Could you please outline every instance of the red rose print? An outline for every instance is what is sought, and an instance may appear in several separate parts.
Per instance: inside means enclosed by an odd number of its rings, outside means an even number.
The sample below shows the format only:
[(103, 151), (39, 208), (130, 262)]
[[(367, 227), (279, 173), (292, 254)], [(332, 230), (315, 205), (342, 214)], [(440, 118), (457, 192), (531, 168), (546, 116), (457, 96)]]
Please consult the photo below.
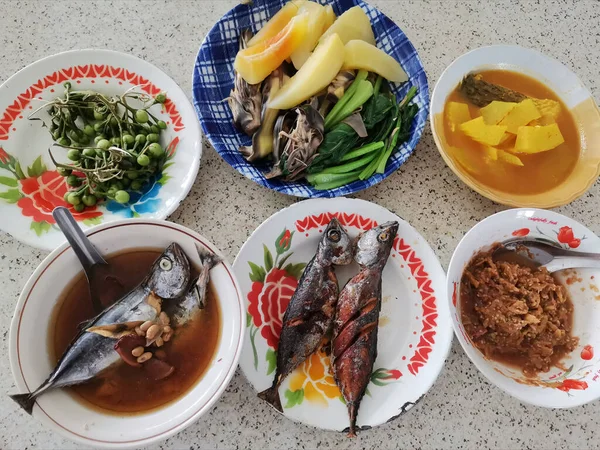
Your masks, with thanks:
[(4, 163), (5, 165), (9, 160), (9, 156), (0, 146), (0, 162)]
[(253, 318), (253, 322), (256, 327), (261, 329), (261, 335), (266, 339), (269, 346), (273, 348), (277, 347), (281, 330), (283, 315), (298, 284), (297, 279), (289, 275), (285, 270), (274, 268), (266, 275), (264, 283), (260, 282), (253, 282), (251, 291), (248, 295), (249, 305), (248, 311)]
[(582, 349), (580, 357), (585, 360), (590, 360), (592, 359), (594, 355), (593, 348), (591, 345), (587, 345)]
[(568, 243), (569, 247), (574, 248), (578, 248), (580, 246), (581, 240), (582, 239), (574, 239)]
[(69, 207), (72, 215), (78, 220), (82, 220), (101, 216), (102, 212), (96, 210), (96, 207), (87, 208), (81, 213), (75, 211), (72, 206), (66, 203), (63, 198), (67, 188), (64, 177), (60, 176), (56, 171), (47, 171), (38, 177), (33, 177), (20, 180), (21, 186), (21, 192), (25, 195), (16, 203), (22, 210), (23, 215), (31, 218), (36, 222), (40, 222), (44, 221), (51, 224), (55, 223), (51, 213), (55, 207), (60, 206)]
[(565, 392), (569, 392), (569, 390), (584, 390), (588, 388), (588, 386), (587, 382), (579, 380), (570, 379), (566, 379), (562, 381), (562, 383), (558, 386), (557, 387), (558, 389)]
[(575, 238), (572, 230), (571, 227), (566, 226), (562, 226), (559, 230), (557, 238), (559, 242), (566, 244), (572, 242)]
[(512, 235), (516, 237), (520, 237), (527, 236), (530, 232), (531, 231), (527, 228), (524, 228), (520, 229), (513, 231)]
[(278, 244), (278, 246), (284, 248), (289, 247), (291, 240), (291, 235), (290, 231), (286, 229), (283, 236), (280, 240)]

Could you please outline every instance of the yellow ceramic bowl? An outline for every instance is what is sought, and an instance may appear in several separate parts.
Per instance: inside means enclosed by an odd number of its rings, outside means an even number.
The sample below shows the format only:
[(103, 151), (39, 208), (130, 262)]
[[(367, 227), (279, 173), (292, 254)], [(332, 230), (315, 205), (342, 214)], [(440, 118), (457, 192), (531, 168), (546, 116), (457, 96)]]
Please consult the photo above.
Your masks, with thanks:
[[(496, 202), (510, 206), (523, 207), (551, 208), (567, 204), (584, 194), (594, 183), (600, 173), (600, 111), (590, 93), (576, 75), (561, 63), (536, 51), (517, 46), (500, 45), (479, 48), (463, 55), (457, 59), (444, 71), (435, 88), (431, 99), (430, 116), (434, 139), (440, 153), (447, 164), (460, 179), (475, 191)], [(475, 179), (449, 155), (445, 146), (443, 119), (444, 106), (447, 98), (467, 73), (492, 69), (504, 69), (519, 72), (539, 80), (552, 89), (569, 108), (579, 131), (581, 148), (580, 156), (572, 172), (562, 183), (550, 190), (540, 193), (523, 195), (504, 192), (490, 187)]]

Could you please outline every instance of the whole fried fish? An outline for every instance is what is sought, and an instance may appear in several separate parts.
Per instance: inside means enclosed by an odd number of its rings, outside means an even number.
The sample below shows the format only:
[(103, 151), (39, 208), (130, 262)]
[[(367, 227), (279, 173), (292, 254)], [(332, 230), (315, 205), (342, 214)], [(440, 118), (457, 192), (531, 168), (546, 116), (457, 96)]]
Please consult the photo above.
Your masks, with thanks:
[(190, 263), (182, 248), (173, 242), (154, 263), (145, 279), (137, 286), (95, 318), (88, 322), (66, 350), (47, 380), (32, 393), (13, 395), (9, 396), (31, 415), (36, 398), (49, 390), (83, 383), (92, 379), (121, 359), (114, 343), (130, 335), (135, 327), (146, 321), (157, 319), (162, 303), (173, 315), (175, 325), (180, 325), (190, 319), (194, 312), (203, 307), (205, 291), (208, 280), (208, 272), (219, 260), (213, 255), (200, 254), (201, 264), (200, 275), (196, 283), (192, 284)]
[(277, 366), (273, 383), (270, 388), (258, 394), (260, 398), (266, 401), (282, 413), (282, 407), (278, 390), (281, 382), (313, 353), (319, 349), (324, 338), (329, 331), (333, 320), (339, 288), (333, 265), (344, 265), (352, 263), (353, 246), (350, 238), (337, 219), (333, 218), (328, 225), (321, 239), (315, 256), (307, 265), (284, 314), (280, 339), (277, 351)]
[(379, 314), (381, 308), (382, 272), (387, 261), (399, 226), (398, 222), (389, 222), (364, 232), (358, 241), (355, 259), (361, 270), (345, 286), (339, 296), (334, 320), (331, 361), (335, 380), (346, 402), (350, 421), (349, 437), (355, 436), (357, 414), (360, 403), (369, 382), (377, 352), (377, 338)]

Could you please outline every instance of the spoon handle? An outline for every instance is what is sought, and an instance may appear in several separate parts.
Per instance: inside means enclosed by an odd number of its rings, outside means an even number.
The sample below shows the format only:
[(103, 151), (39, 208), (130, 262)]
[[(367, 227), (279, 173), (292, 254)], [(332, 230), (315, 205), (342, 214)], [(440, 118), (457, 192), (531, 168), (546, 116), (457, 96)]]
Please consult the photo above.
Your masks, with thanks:
[(83, 267), (87, 274), (95, 264), (100, 264), (107, 265), (107, 263), (80, 228), (67, 208), (63, 207), (58, 207), (54, 209), (52, 214), (57, 224), (65, 236)]
[(599, 255), (591, 254), (594, 257), (582, 257), (578, 256), (574, 257), (556, 257), (550, 262), (544, 266), (551, 272), (565, 269), (586, 268), (600, 268), (600, 258), (596, 257)]

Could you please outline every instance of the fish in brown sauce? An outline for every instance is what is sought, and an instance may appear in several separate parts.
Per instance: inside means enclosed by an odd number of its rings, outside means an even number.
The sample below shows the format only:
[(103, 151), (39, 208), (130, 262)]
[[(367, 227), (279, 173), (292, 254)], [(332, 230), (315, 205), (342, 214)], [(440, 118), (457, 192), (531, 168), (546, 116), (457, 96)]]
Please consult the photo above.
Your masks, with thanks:
[[(185, 304), (187, 308), (192, 308), (201, 301), (196, 285), (190, 291), (191, 275), (190, 263), (182, 248), (174, 242), (159, 256), (142, 282), (97, 316), (85, 324), (72, 341), (45, 382), (32, 393), (12, 395), (11, 397), (30, 414), (37, 398), (48, 390), (81, 384), (92, 380), (122, 359), (128, 364), (137, 366), (151, 359), (151, 353), (146, 348), (161, 339), (166, 327), (159, 325), (166, 315), (162, 310), (162, 306), (170, 302)], [(154, 362), (148, 365), (148, 369), (154, 368), (153, 376), (158, 377), (172, 372), (171, 368), (164, 364)], [(129, 356), (122, 358), (125, 353), (132, 351), (132, 345), (143, 348), (144, 352), (134, 361)], [(217, 260), (209, 256), (201, 254), (202, 265), (212, 267)], [(204, 276), (203, 281), (208, 282), (208, 278)]]
[(339, 292), (338, 281), (332, 265), (346, 265), (352, 262), (352, 241), (337, 219), (333, 218), (328, 225), (320, 241), (316, 254), (307, 265), (300, 279), (297, 287), (284, 314), (281, 333), (277, 351), (277, 362), (276, 371), (272, 386), (257, 395), (282, 413), (282, 406), (278, 390), (282, 381), (320, 347), (330, 330), (334, 315)]
[(382, 301), (382, 273), (388, 259), (399, 226), (398, 222), (389, 222), (364, 232), (358, 241), (356, 254), (354, 258), (360, 267), (359, 273), (350, 280), (341, 291), (338, 301), (333, 326), (332, 352), (331, 361), (335, 380), (347, 405), (350, 423), (348, 436), (354, 437), (356, 432), (356, 422), (359, 406), (370, 379), (377, 353), (377, 339), (379, 315)]

